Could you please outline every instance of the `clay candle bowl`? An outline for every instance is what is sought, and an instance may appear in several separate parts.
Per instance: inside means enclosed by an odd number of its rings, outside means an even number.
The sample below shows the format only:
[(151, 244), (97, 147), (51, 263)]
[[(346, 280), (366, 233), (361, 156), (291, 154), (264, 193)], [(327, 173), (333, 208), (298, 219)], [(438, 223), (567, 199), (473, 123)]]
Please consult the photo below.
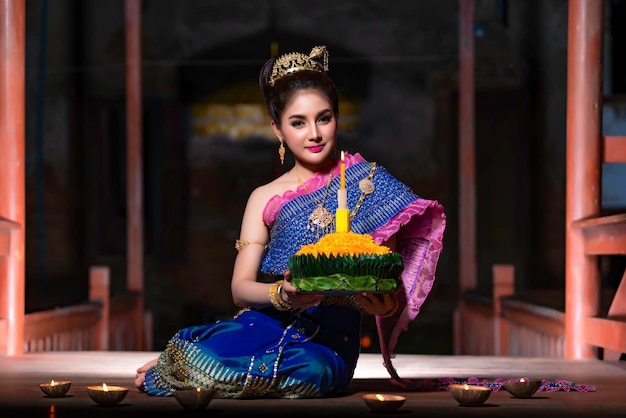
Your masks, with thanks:
[(483, 404), (489, 397), (493, 389), (487, 387), (463, 384), (452, 384), (448, 386), (450, 392), (454, 398), (460, 404), (466, 406), (477, 406)]
[(69, 389), (71, 385), (71, 381), (59, 381), (51, 380), (51, 383), (46, 383), (40, 384), (40, 389), (49, 397), (57, 398), (65, 396)]
[(529, 398), (533, 396), (537, 391), (541, 385), (541, 381), (535, 380), (530, 380), (522, 378), (518, 381), (509, 382), (503, 385), (503, 388), (517, 398)]
[(404, 396), (385, 394), (363, 394), (363, 399), (367, 405), (372, 411), (381, 412), (385, 412), (394, 411), (400, 408), (404, 403), (406, 399)]
[(88, 386), (87, 389), (89, 396), (93, 401), (99, 405), (104, 406), (112, 406), (117, 404), (121, 402), (126, 396), (128, 392), (128, 388), (117, 386), (110, 386), (103, 383), (102, 385)]
[(214, 390), (208, 389), (199, 388), (189, 388), (177, 389), (173, 392), (176, 399), (183, 408), (190, 410), (200, 410), (206, 408), (214, 396)]

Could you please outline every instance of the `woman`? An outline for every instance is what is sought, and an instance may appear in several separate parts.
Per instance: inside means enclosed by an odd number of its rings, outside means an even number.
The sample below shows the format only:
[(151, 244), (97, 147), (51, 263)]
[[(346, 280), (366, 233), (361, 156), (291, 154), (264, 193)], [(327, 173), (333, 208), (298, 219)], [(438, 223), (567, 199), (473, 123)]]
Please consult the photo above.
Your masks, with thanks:
[[(323, 235), (334, 230), (334, 214), (337, 207), (336, 193), (339, 186), (339, 162), (336, 157), (338, 105), (337, 89), (328, 75), (328, 55), (325, 47), (315, 47), (309, 55), (293, 53), (270, 59), (261, 70), (260, 82), (273, 130), (279, 141), (279, 153), (283, 162), (285, 146), (293, 153), (295, 165), (275, 180), (254, 190), (250, 196), (243, 217), (231, 285), (233, 300), (242, 310), (232, 320), (181, 329), (170, 341), (160, 357), (138, 369), (136, 384), (152, 395), (171, 395), (174, 389), (186, 386), (215, 388), (217, 397), (228, 398), (268, 397), (301, 398), (328, 396), (342, 391), (351, 381), (360, 351), (360, 323), (362, 314), (376, 315), (384, 361), (393, 379), (402, 383), (389, 361), (399, 335), (414, 318), (432, 286), (436, 265), (442, 246), (445, 217), (442, 206), (436, 202), (422, 199), (376, 164), (367, 162), (359, 155), (345, 155), (345, 178), (353, 232), (371, 234), (378, 243), (383, 243), (402, 254), (405, 268), (401, 276), (403, 285), (395, 294), (357, 294), (350, 296), (328, 296), (295, 292), (288, 269), (288, 260), (302, 245), (315, 242)], [(257, 280), (259, 270), (278, 279), (273, 284)]]

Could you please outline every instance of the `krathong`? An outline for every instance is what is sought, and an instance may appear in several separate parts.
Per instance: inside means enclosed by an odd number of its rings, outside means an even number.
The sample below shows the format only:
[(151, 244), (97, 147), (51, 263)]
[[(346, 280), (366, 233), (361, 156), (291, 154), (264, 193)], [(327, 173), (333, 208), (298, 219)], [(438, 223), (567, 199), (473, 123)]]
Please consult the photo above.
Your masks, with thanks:
[(289, 265), (292, 277), (292, 283), (301, 292), (322, 292), (326, 294), (346, 294), (360, 292), (390, 292), (396, 289), (398, 285), (398, 279), (403, 267), (401, 255), (394, 252), (388, 247), (376, 243), (370, 235), (351, 232), (329, 233), (315, 243), (303, 246), (295, 255), (291, 257)]

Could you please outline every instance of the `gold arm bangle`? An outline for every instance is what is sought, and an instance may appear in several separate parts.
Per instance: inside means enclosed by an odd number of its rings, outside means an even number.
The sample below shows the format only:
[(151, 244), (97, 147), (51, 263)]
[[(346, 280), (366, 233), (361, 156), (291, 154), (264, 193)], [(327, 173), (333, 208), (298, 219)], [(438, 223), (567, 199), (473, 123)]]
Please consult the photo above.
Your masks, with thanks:
[(280, 290), (281, 292), (282, 285), (284, 281), (283, 280), (279, 280), (270, 286), (269, 295), (270, 300), (272, 304), (277, 310), (281, 311), (285, 311), (293, 309), (292, 305), (282, 299)]
[(248, 246), (248, 245), (253, 244), (260, 245), (264, 247), (264, 250), (267, 250), (268, 246), (266, 244), (259, 242), (250, 241), (242, 240), (237, 239), (235, 242), (235, 249), (239, 252)]

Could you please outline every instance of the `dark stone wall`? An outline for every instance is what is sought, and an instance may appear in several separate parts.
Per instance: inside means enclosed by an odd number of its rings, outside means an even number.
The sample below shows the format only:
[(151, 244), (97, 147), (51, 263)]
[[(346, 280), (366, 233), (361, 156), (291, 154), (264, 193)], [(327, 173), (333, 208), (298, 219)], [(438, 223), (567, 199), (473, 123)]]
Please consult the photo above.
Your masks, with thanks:
[[(420, 195), (441, 201), (447, 208), (449, 224), (435, 287), (419, 318), (400, 342), (398, 352), (451, 353), (451, 314), (456, 305), (458, 272), (458, 192), (457, 107), (458, 1), (396, 1), (206, 0), (190, 1), (143, 1), (142, 39), (143, 57), (146, 261), (145, 282), (147, 307), (155, 315), (155, 348), (160, 348), (179, 327), (231, 316), (230, 279), (241, 218), (248, 193), (283, 170), (277, 162), (277, 143), (257, 137), (234, 140), (220, 135), (206, 136), (194, 131), (195, 103), (261, 103), (256, 84), (260, 67), (269, 56), (271, 41), (277, 41), (281, 51), (306, 51), (319, 43), (329, 46), (331, 71), (342, 93), (353, 128), (341, 135), (342, 147), (385, 166)], [(112, 266), (114, 293), (123, 291), (125, 280), (124, 21), (122, 0), (56, 0), (44, 14), (39, 1), (28, 1), (27, 148), (27, 310), (35, 310), (73, 303), (87, 297), (87, 267), (97, 264)], [(563, 286), (564, 238), (564, 173), (567, 0), (503, 1), (476, 1), (476, 62), (477, 214), (479, 286), (488, 293), (492, 263), (514, 263), (517, 269), (519, 289)], [(46, 61), (39, 60), (44, 39), (47, 43)], [(364, 333), (374, 333), (370, 318), (364, 325)], [(46, 17), (48, 26), (45, 40), (41, 23)]]

